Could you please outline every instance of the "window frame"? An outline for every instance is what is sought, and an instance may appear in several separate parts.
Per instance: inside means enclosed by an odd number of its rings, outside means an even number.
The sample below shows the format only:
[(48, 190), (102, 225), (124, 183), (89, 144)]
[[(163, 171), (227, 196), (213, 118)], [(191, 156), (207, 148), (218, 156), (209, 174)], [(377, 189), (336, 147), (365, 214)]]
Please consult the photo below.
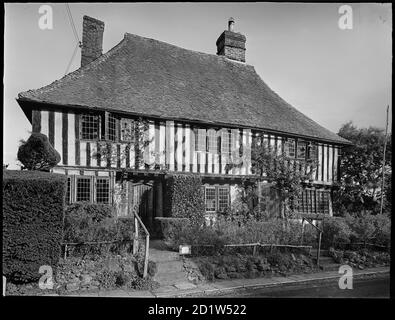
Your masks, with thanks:
[[(221, 147), (220, 151), (221, 155), (229, 156), (231, 149), (231, 134), (230, 130), (226, 129), (222, 129), (221, 132)], [(226, 137), (226, 139), (223, 138)]]
[[(102, 120), (102, 116), (97, 114), (86, 113), (84, 114), (80, 114), (79, 117), (79, 124), (80, 128), (79, 133), (79, 140), (96, 141), (101, 140), (101, 134)], [(84, 124), (90, 123), (91, 122), (84, 120), (88, 117), (92, 117), (90, 118), (96, 119), (97, 127), (97, 135), (95, 139), (91, 136), (84, 136)], [(88, 131), (88, 135), (90, 134)]]
[[(110, 182), (110, 181), (109, 177), (105, 177), (99, 176), (97, 177), (95, 177), (95, 187), (93, 191), (94, 191), (95, 197), (95, 203), (108, 204), (112, 203), (111, 202)], [(98, 180), (102, 180), (107, 181), (108, 186), (108, 190), (107, 194), (108, 200), (107, 202), (98, 201), (98, 195), (99, 191), (98, 186)]]
[[(93, 203), (92, 188), (93, 190), (92, 181), (92, 177), (90, 176), (84, 176), (80, 175), (75, 177), (75, 202), (88, 202)], [(78, 200), (78, 184), (79, 180), (89, 180), (89, 200)]]
[(207, 132), (206, 136), (207, 138), (207, 151), (212, 154), (218, 154), (218, 138), (217, 131), (214, 129), (208, 129)]
[(330, 203), (331, 191), (329, 190), (323, 189), (305, 188), (301, 196), (297, 200), (297, 211), (303, 213), (308, 213), (330, 215)]
[[(122, 142), (129, 143), (133, 143), (135, 140), (136, 139), (135, 134), (135, 120), (130, 118), (121, 118), (120, 121), (120, 141)], [(124, 139), (125, 137), (123, 133), (123, 130), (124, 126), (123, 126), (125, 123), (129, 126), (131, 127), (126, 129), (130, 130), (130, 140), (128, 139)]]
[[(106, 121), (105, 125), (106, 137), (105, 137), (107, 141), (116, 142), (118, 142), (119, 138), (119, 117), (112, 113), (107, 113), (106, 116)], [(110, 132), (110, 130), (112, 131), (114, 132)]]
[[(292, 159), (296, 158), (297, 147), (296, 144), (296, 139), (292, 138), (287, 138), (285, 141), (285, 153), (287, 157)], [(291, 157), (290, 152), (290, 146), (291, 142), (293, 145), (293, 154)]]
[[(213, 185), (207, 184), (202, 186), (204, 189), (204, 197), (205, 209), (205, 213), (210, 214), (222, 212), (226, 210), (230, 205), (231, 199), (230, 190), (230, 186), (228, 185)], [(207, 190), (214, 190), (214, 197), (213, 202), (214, 200), (214, 209), (210, 208), (208, 208), (212, 210), (207, 210)], [(226, 208), (220, 208), (220, 190), (226, 190), (227, 198), (227, 204)]]
[[(85, 200), (78, 200), (78, 179), (90, 179), (89, 187), (90, 185), (90, 192), (89, 190), (90, 196), (89, 203), (96, 203), (111, 204), (113, 203), (112, 194), (112, 184), (110, 176), (103, 176), (83, 175), (69, 175), (70, 183), (70, 204), (80, 202), (87, 201)], [(101, 180), (99, 179), (104, 179), (108, 181), (108, 203), (102, 202), (97, 202), (97, 180)]]
[(72, 177), (67, 177), (67, 181), (66, 198), (66, 202), (67, 204), (71, 204), (72, 202), (72, 197), (73, 199), (72, 194)]
[[(299, 140), (299, 138), (296, 142), (296, 151), (295, 153), (296, 159), (301, 160), (306, 160), (307, 156), (307, 142), (303, 140)], [(304, 153), (302, 158), (300, 155), (300, 149), (301, 145), (304, 145)]]
[(206, 129), (198, 128), (196, 133), (195, 146), (195, 151), (198, 152), (207, 152), (207, 134)]
[[(230, 190), (229, 186), (219, 186), (217, 187), (218, 195), (217, 208), (217, 212), (223, 212), (227, 209), (229, 208), (230, 204)], [(226, 203), (226, 207), (222, 209), (221, 208), (221, 200), (220, 198), (221, 194), (220, 190), (226, 190), (227, 199)]]

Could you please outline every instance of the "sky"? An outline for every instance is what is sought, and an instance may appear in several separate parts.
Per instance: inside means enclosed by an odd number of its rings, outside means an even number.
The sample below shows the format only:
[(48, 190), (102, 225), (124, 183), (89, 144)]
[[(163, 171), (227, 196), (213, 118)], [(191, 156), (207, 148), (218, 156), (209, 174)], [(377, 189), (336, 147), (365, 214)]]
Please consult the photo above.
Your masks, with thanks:
[[(344, 3), (187, 3), (69, 3), (79, 40), (82, 38), (82, 16), (88, 15), (105, 22), (103, 53), (109, 50), (123, 39), (126, 32), (162, 41), (188, 49), (201, 52), (215, 54), (217, 37), (226, 29), (229, 17), (235, 18), (235, 31), (246, 35), (246, 63), (254, 66), (261, 78), (287, 102), (321, 125), (336, 133), (345, 122), (351, 121), (358, 127), (385, 127), (385, 112), (387, 104), (392, 108), (391, 82), (392, 62), (392, 6), (388, 4), (350, 4), (352, 11), (352, 28), (343, 30), (338, 25), (345, 12), (339, 13), (339, 9)], [(53, 14), (53, 28), (42, 30), (39, 26), (39, 20), (43, 13), (38, 10), (43, 3), (17, 4), (6, 3), (5, 8), (4, 60), (3, 151), (3, 164), (9, 164), (9, 169), (17, 169), (17, 152), (20, 140), (28, 138), (32, 127), (15, 100), (19, 92), (39, 88), (63, 77), (70, 62), (77, 42), (64, 3), (44, 3), (51, 6)], [(76, 70), (80, 65), (81, 55), (78, 49), (68, 72)]]

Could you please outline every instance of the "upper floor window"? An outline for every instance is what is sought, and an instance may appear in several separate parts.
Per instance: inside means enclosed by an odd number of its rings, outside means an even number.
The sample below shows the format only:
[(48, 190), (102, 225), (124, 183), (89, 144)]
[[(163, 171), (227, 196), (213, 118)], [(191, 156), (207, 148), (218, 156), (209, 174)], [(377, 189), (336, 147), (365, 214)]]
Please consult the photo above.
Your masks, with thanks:
[(229, 153), (230, 147), (230, 136), (229, 131), (224, 129), (224, 130), (221, 131), (221, 154), (226, 155)]
[(218, 149), (218, 144), (216, 131), (213, 129), (211, 129), (207, 131), (208, 137), (208, 150), (211, 154), (212, 153), (216, 154)]
[(120, 124), (121, 122), (121, 139), (122, 141), (133, 142), (134, 140), (134, 132), (135, 130), (134, 121), (135, 120), (131, 119), (122, 118)]
[(107, 131), (108, 135), (107, 139), (111, 141), (116, 141), (117, 139), (117, 124), (118, 120), (114, 115), (110, 114), (108, 114), (107, 121)]
[(295, 158), (296, 152), (296, 144), (294, 139), (287, 139), (285, 143), (285, 152), (287, 156), (291, 158)]
[(207, 148), (206, 147), (206, 130), (204, 129), (198, 129), (197, 133), (195, 146), (195, 150), (198, 151), (206, 152)]
[(306, 159), (306, 142), (300, 141), (298, 141), (297, 144), (297, 158), (300, 159)]
[(307, 144), (307, 158), (313, 160), (317, 160), (318, 156), (318, 145), (310, 142), (310, 143)]
[(100, 116), (96, 115), (84, 114), (86, 115), (81, 115), (81, 122), (80, 120), (81, 129), (80, 134), (81, 132), (81, 139), (92, 140), (96, 140), (100, 138)]

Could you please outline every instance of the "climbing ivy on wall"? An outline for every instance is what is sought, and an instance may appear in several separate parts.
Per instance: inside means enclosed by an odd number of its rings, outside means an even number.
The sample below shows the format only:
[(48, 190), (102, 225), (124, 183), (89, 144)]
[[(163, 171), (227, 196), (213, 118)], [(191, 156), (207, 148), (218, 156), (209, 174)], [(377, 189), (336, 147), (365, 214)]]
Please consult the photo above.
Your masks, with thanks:
[(204, 212), (205, 208), (204, 203), (204, 197), (202, 189), (202, 181), (200, 175), (194, 175), (176, 174), (169, 177), (166, 182), (166, 186), (165, 209), (168, 216), (178, 218), (189, 218), (192, 223), (201, 223), (204, 218)]

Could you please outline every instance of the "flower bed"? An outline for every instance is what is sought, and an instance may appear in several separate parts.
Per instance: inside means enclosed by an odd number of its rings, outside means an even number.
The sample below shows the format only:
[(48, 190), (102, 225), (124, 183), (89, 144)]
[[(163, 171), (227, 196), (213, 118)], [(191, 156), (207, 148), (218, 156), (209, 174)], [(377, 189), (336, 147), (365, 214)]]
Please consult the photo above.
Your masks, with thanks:
[(149, 260), (148, 271), (149, 278), (145, 279), (142, 278), (143, 258), (139, 256), (134, 256), (129, 254), (119, 255), (109, 254), (105, 256), (101, 255), (92, 255), (88, 258), (82, 259), (78, 257), (71, 257), (65, 260), (60, 258), (59, 266), (54, 277), (54, 286), (53, 290), (42, 290), (38, 288), (38, 283), (33, 283), (26, 285), (19, 285), (7, 284), (7, 294), (16, 295), (27, 294), (34, 295), (54, 292), (60, 294), (65, 294), (77, 291), (95, 291), (101, 289), (112, 289), (119, 288), (141, 290), (146, 290), (158, 287), (158, 284), (151, 279), (156, 274), (156, 264)]
[(345, 264), (349, 265), (354, 268), (365, 269), (363, 268), (371, 267), (390, 266), (390, 254), (387, 252), (380, 252), (372, 250), (366, 249), (361, 249), (357, 251), (349, 250), (335, 250), (334, 248), (330, 248), (329, 253), (337, 263)]
[(279, 275), (284, 276), (293, 273), (309, 273), (317, 269), (310, 257), (301, 253), (296, 253), (275, 251), (264, 255), (255, 256), (238, 254), (232, 255), (208, 256), (192, 258), (194, 262), (198, 265), (200, 271), (207, 280), (212, 281), (219, 279), (244, 278), (252, 278)]

